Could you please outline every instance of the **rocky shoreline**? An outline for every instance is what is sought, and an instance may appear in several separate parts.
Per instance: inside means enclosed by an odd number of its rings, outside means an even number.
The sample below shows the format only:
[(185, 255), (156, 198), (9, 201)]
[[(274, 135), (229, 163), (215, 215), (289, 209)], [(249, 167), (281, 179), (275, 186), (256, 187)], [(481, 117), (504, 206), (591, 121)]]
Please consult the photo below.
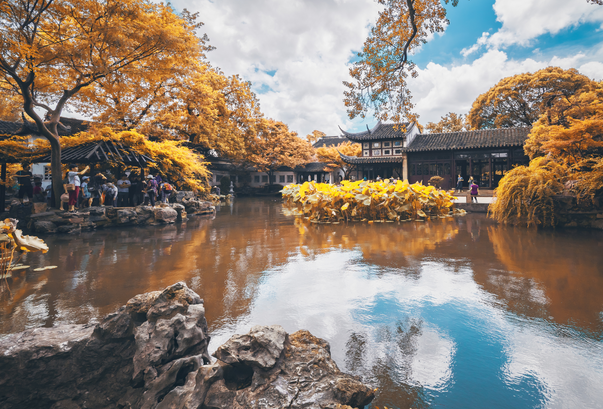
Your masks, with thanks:
[[(39, 203), (34, 203), (21, 206), (17, 204), (11, 207), (10, 211), (0, 214), (0, 220), (11, 218), (19, 220), (19, 228), (29, 233), (43, 234), (58, 233), (76, 234), (85, 231), (91, 231), (99, 228), (114, 227), (123, 227), (141, 225), (168, 224), (185, 220), (190, 216), (197, 215), (215, 215), (215, 208), (211, 202), (197, 199), (192, 192), (178, 192), (175, 203), (161, 204), (154, 207), (148, 206), (142, 206), (122, 208), (106, 206), (89, 207), (75, 212), (67, 212), (55, 210), (46, 211), (46, 205)], [(39, 205), (43, 205), (41, 210)]]
[(279, 325), (253, 327), (248, 334), (233, 336), (212, 355), (218, 360), (212, 364), (208, 352), (209, 337), (203, 300), (183, 283), (177, 283), (165, 289), (135, 296), (115, 313), (107, 315), (98, 325), (63, 325), (51, 328), (38, 328), (0, 338), (0, 406), (7, 409), (28, 407), (60, 409), (141, 408), (209, 409), (220, 408), (304, 408), (312, 409), (362, 408), (374, 399), (374, 391), (352, 376), (341, 372), (331, 357), (328, 343), (303, 330), (288, 335)]

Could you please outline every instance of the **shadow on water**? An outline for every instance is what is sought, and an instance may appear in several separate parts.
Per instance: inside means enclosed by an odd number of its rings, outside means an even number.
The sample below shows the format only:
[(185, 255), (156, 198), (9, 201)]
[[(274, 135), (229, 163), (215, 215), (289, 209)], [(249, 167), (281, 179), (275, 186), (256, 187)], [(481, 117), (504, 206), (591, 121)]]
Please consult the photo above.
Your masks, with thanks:
[[(94, 321), (116, 309), (138, 293), (160, 289), (177, 281), (184, 281), (204, 298), (214, 348), (236, 332), (245, 332), (253, 325), (281, 324), (290, 332), (303, 328), (330, 341), (333, 357), (342, 369), (356, 374), (380, 390), (374, 406), (396, 408), (447, 407), (595, 407), (603, 398), (603, 267), (603, 233), (587, 231), (537, 231), (498, 225), (479, 215), (425, 222), (363, 224), (315, 225), (283, 215), (279, 200), (241, 199), (230, 207), (221, 207), (214, 218), (194, 218), (180, 225), (105, 230), (73, 236), (45, 236), (51, 250), (46, 255), (30, 254), (22, 261), (32, 269), (16, 272), (9, 282), (13, 295), (4, 290), (0, 295), (0, 332), (11, 333), (34, 327)], [(57, 264), (58, 269), (34, 272), (33, 268)]]

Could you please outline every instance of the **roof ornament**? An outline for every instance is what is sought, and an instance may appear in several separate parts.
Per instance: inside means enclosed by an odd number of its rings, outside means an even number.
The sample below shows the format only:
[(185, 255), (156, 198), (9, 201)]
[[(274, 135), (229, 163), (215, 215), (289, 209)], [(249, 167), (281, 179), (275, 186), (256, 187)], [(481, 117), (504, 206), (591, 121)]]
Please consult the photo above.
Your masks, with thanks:
[(371, 130), (369, 128), (367, 123), (366, 125), (367, 131), (369, 134), (370, 135), (371, 134)]

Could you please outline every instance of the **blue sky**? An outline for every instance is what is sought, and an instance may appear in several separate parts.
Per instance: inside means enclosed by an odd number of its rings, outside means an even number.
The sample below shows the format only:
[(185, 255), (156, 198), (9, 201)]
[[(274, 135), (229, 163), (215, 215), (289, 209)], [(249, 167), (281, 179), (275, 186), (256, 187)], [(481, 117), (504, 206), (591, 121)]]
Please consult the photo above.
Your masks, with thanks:
[[(338, 134), (338, 126), (352, 131), (364, 129), (376, 122), (373, 118), (349, 120), (343, 102), (344, 81), (349, 80), (349, 65), (366, 38), (370, 25), (376, 21), (380, 6), (373, 0), (172, 0), (173, 7), (199, 12), (212, 45), (218, 47), (208, 55), (211, 62), (229, 74), (239, 74), (252, 83), (266, 116), (285, 122), (302, 136), (317, 129), (331, 135)], [(409, 80), (416, 112), (420, 115), (420, 123), (435, 121), (449, 112), (467, 113), (476, 97), (487, 90), (502, 78), (524, 72), (532, 72), (551, 65), (578, 69), (587, 76), (599, 80), (603, 79), (603, 7), (590, 4), (585, 0), (460, 0), (458, 7), (447, 6), (450, 24), (443, 33), (436, 34), (413, 58), (419, 69), (419, 78)]]

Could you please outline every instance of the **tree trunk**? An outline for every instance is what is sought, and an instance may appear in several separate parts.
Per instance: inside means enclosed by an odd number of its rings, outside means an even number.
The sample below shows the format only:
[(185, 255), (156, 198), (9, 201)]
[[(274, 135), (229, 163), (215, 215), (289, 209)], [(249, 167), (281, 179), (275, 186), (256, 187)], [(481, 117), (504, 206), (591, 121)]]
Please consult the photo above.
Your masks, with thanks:
[(55, 140), (50, 140), (51, 150), (51, 166), (52, 188), (54, 194), (55, 202), (55, 207), (60, 207), (61, 200), (61, 196), (64, 192), (62, 169), (61, 156), (61, 147), (57, 136)]

